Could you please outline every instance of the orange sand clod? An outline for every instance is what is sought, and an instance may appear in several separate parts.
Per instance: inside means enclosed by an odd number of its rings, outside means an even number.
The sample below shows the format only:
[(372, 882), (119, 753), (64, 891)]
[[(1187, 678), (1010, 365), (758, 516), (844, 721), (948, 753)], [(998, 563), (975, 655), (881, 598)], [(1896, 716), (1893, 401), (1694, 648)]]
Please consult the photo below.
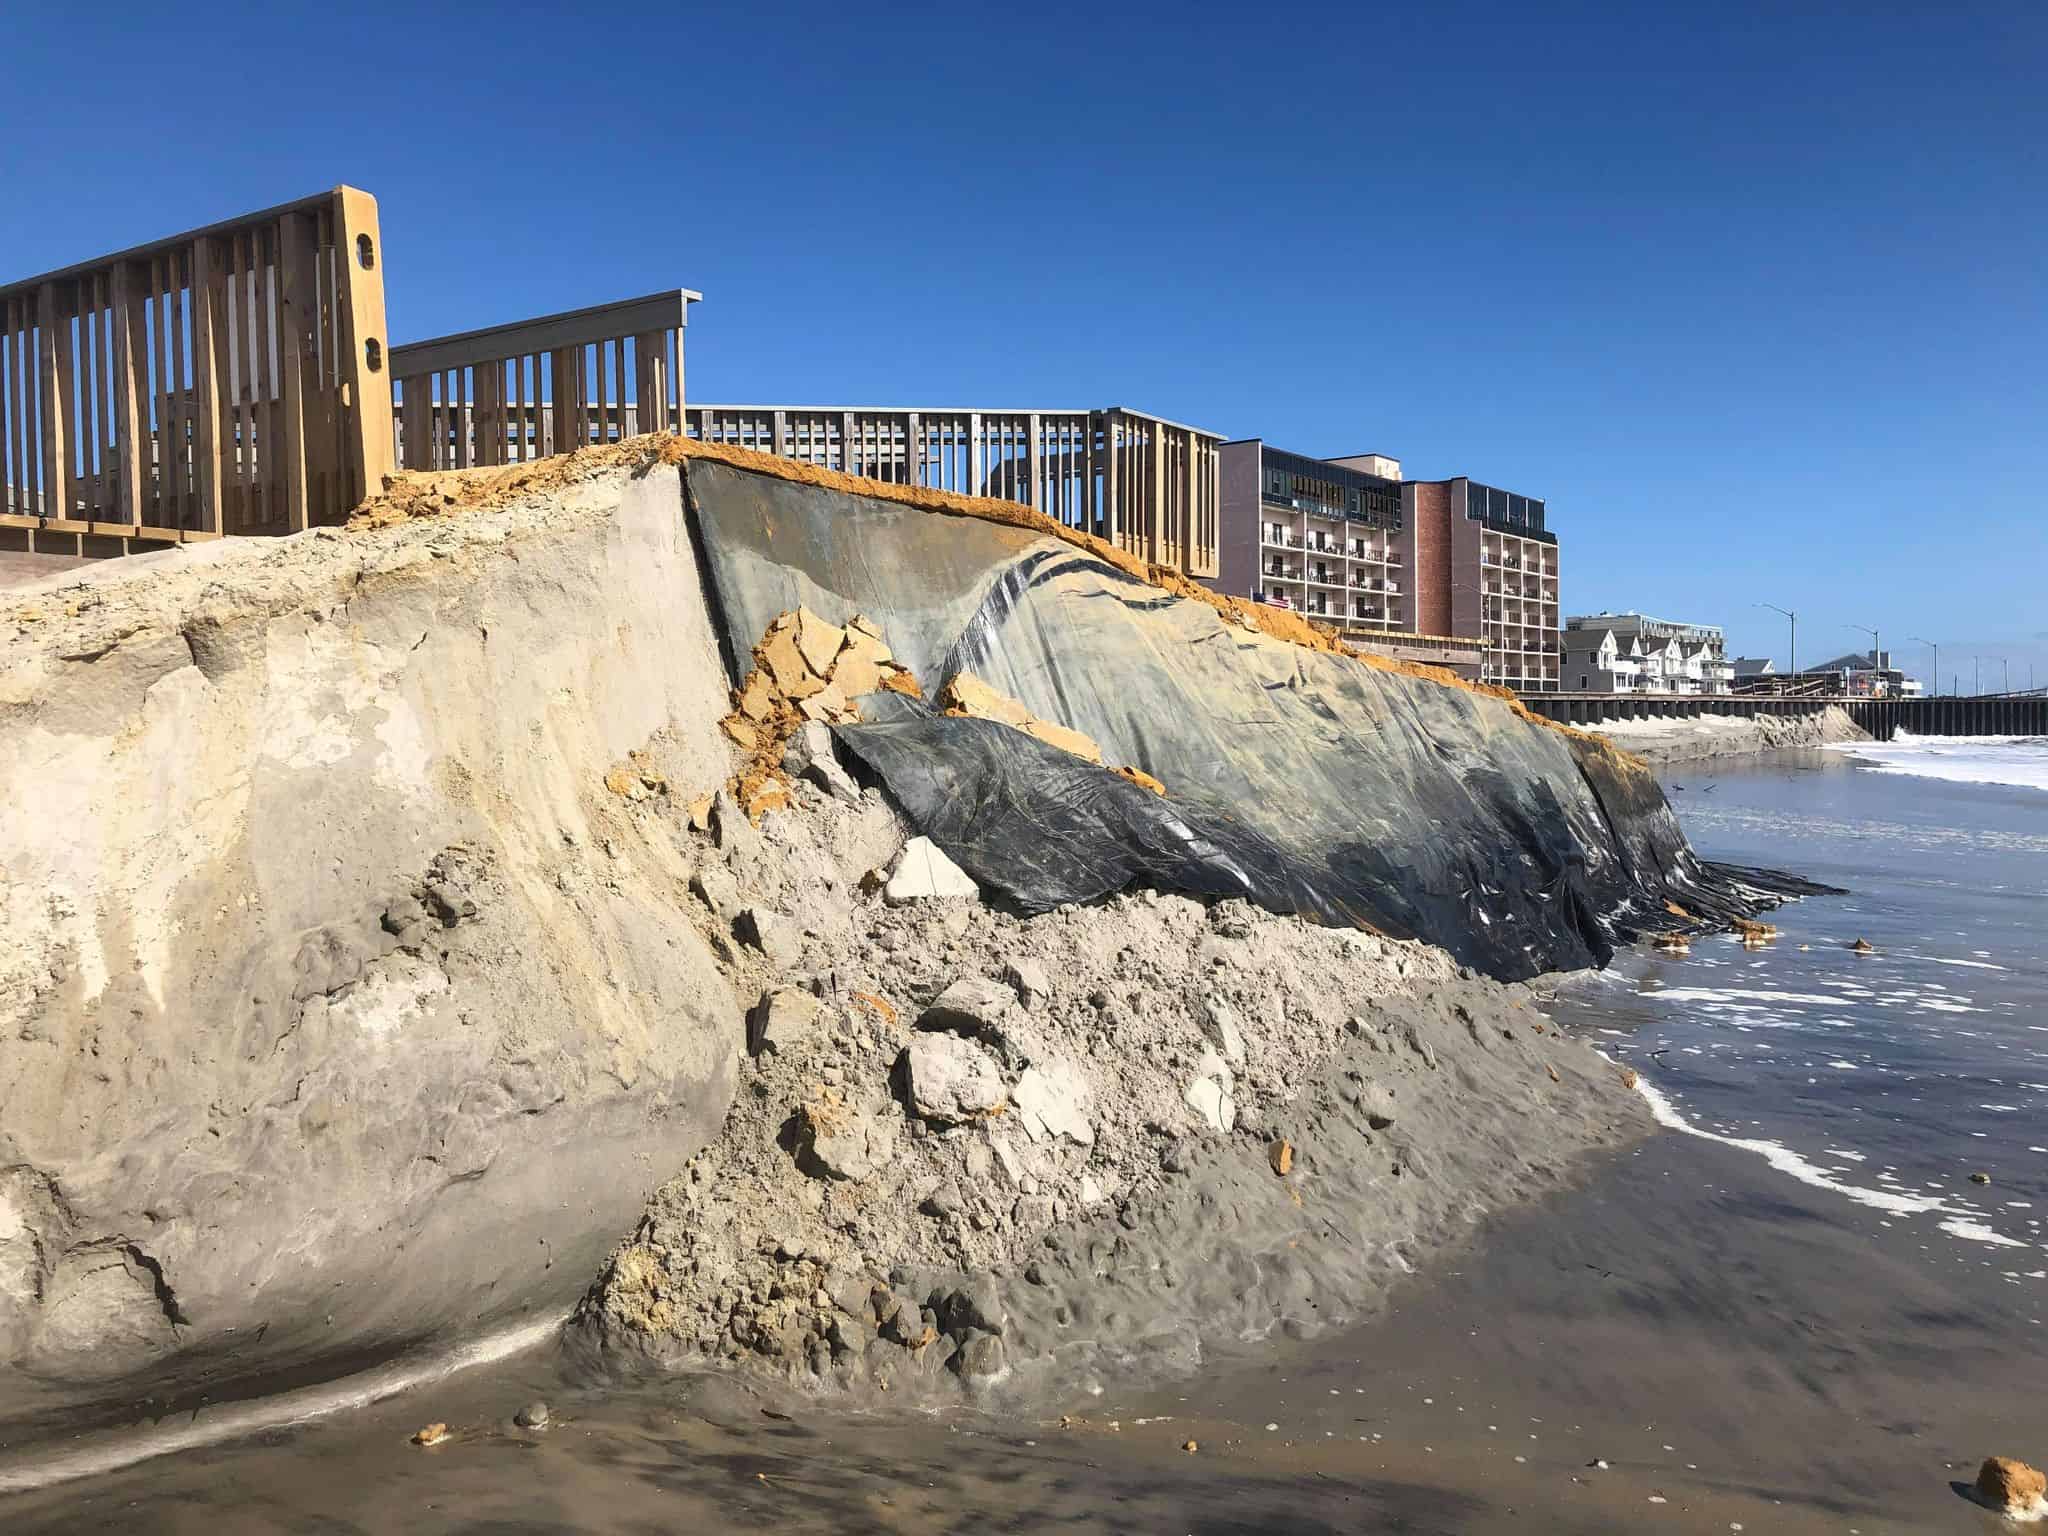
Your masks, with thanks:
[[(387, 477), (383, 494), (367, 499), (345, 525), (352, 531), (373, 530), (416, 518), (449, 516), (562, 486), (614, 465), (638, 471), (654, 463), (679, 464), (698, 458), (795, 482), (1025, 529), (1078, 546), (1122, 571), (1174, 595), (1207, 604), (1244, 629), (1306, 648), (1340, 656), (1375, 670), (1397, 673), (1500, 700), (1525, 721), (1556, 732), (1627, 768), (1648, 773), (1647, 763), (1596, 734), (1577, 730), (1530, 712), (1511, 690), (1467, 681), (1441, 668), (1352, 651), (1295, 612), (1214, 593), (1177, 570), (1143, 561), (1092, 535), (1067, 526), (1021, 503), (872, 480), (756, 451), (656, 433), (515, 466), (438, 472), (410, 471)], [(912, 691), (886, 679), (881, 686)]]
[[(972, 672), (962, 672), (949, 679), (940, 692), (939, 703), (943, 714), (988, 719), (1014, 728), (1096, 765), (1105, 765), (1100, 745), (1083, 732), (1035, 717), (1022, 702), (992, 687)], [(1119, 766), (1111, 770), (1131, 782), (1162, 796), (1166, 794), (1165, 786), (1148, 772), (1131, 766)]]

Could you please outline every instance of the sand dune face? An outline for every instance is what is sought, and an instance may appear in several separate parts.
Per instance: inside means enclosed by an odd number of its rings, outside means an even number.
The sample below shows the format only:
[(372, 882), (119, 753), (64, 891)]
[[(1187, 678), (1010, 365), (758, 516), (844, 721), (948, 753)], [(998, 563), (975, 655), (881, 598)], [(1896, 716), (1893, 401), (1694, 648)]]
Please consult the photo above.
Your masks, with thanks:
[(153, 1389), (366, 1358), (573, 1299), (648, 1191), (716, 1130), (730, 1096), (740, 1016), (696, 935), (668, 920), (679, 876), (663, 846), (636, 837), (606, 774), (652, 738), (651, 777), (710, 782), (725, 770), (713, 733), (725, 692), (682, 535), (675, 475), (616, 472), (484, 516), (362, 536), (236, 541), (75, 574), (9, 602), (0, 741), (0, 1246), (0, 1415), (59, 1398), (133, 1402)]

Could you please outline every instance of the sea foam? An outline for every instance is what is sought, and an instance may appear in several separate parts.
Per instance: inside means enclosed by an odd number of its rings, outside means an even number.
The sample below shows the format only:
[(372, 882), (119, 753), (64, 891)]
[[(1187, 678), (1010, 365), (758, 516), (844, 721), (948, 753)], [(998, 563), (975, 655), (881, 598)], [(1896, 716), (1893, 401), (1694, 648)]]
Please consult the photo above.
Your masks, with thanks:
[(1848, 753), (1872, 771), (1925, 777), (1951, 782), (2016, 786), (2048, 791), (2048, 737), (1971, 737), (1949, 738), (1919, 737), (1901, 730), (1889, 743), (1832, 743), (1827, 750)]

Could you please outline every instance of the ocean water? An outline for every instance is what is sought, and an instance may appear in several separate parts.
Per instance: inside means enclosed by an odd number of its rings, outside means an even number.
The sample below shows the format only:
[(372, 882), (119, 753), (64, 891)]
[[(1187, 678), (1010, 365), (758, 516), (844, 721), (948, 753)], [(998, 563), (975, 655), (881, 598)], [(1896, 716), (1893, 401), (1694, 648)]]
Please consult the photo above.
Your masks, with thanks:
[(1955, 782), (2013, 786), (2048, 791), (2048, 737), (1985, 737), (1963, 738), (1917, 737), (1902, 731), (1891, 742), (1882, 744), (1839, 744), (1829, 750), (1853, 755), (1861, 765), (1874, 771)]
[(1847, 895), (1802, 900), (1774, 914), (1781, 936), (1765, 950), (1746, 950), (1732, 934), (1695, 941), (1687, 957), (1631, 954), (1607, 972), (1566, 989), (1564, 1014), (1640, 1073), (1640, 1086), (1665, 1124), (1751, 1152), (1778, 1173), (1865, 1207), (1957, 1263), (1995, 1262), (2016, 1286), (2048, 1282), (2048, 739), (1901, 740), (1891, 743), (1670, 769), (1666, 788), (1695, 847), (1707, 857), (1787, 869), (1845, 888)]

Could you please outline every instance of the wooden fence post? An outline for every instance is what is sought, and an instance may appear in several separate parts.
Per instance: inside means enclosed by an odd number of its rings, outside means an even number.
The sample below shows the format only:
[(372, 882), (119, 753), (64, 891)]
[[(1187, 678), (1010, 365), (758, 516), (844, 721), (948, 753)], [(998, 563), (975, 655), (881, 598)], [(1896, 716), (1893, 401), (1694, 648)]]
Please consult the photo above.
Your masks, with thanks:
[(383, 253), (374, 197), (345, 185), (334, 192), (334, 222), (338, 265), (346, 276), (337, 293), (342, 303), (344, 459), (345, 500), (349, 507), (382, 490), (385, 478), (394, 471), (392, 389), (385, 356), (387, 338), (382, 273)]

